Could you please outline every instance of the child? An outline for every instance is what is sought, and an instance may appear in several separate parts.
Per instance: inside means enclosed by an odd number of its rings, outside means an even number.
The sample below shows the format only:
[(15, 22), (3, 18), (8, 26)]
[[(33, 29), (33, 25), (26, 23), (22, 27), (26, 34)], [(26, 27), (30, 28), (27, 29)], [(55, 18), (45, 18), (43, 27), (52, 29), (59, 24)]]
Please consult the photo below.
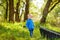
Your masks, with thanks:
[(32, 37), (34, 28), (34, 24), (32, 19), (30, 18), (32, 18), (32, 14), (28, 14), (28, 18), (26, 22), (26, 25), (29, 30), (30, 34), (31, 38)]

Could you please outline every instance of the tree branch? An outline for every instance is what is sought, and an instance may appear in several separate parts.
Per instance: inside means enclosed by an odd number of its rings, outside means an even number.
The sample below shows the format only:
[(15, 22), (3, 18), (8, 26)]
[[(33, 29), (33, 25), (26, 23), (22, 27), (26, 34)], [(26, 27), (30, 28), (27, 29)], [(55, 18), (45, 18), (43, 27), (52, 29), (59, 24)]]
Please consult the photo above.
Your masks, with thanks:
[(48, 13), (52, 11), (54, 8), (60, 1), (59, 1), (55, 4), (54, 5), (50, 10)]

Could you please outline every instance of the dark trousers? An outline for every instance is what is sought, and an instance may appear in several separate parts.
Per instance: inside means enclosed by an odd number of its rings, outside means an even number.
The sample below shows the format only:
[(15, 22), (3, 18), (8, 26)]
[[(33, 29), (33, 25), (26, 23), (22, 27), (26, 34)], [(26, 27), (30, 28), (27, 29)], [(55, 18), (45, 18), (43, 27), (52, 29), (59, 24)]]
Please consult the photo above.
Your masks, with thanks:
[(28, 31), (30, 32), (30, 37), (32, 37), (33, 33), (33, 29)]

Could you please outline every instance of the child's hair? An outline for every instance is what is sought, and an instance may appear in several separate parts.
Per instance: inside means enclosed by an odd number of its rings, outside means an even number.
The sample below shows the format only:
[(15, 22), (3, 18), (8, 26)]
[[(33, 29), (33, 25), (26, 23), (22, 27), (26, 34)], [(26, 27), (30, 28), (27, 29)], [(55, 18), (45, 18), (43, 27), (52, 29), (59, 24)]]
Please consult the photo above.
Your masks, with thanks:
[(32, 18), (34, 16), (32, 14), (28, 14), (28, 17)]

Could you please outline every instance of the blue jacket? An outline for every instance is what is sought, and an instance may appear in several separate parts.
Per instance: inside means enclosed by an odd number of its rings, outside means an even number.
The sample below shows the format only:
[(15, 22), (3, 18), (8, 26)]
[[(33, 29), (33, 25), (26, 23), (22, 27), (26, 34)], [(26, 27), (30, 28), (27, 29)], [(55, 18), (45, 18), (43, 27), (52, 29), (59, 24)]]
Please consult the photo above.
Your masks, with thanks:
[(26, 24), (27, 28), (30, 30), (34, 29), (34, 24), (32, 20), (33, 19), (27, 19)]

